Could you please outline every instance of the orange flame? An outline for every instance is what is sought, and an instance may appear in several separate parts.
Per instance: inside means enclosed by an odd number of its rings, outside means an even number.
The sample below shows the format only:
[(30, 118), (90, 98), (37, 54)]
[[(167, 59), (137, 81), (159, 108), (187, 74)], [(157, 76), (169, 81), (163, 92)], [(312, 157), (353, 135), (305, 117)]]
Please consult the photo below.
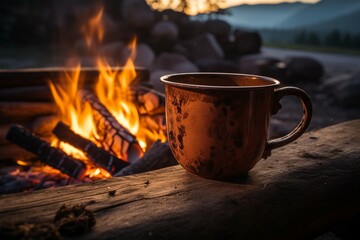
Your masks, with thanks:
[(104, 35), (104, 29), (102, 20), (103, 12), (103, 8), (100, 9), (100, 10), (94, 17), (90, 18), (87, 24), (83, 26), (82, 30), (85, 35), (85, 40), (88, 48), (92, 47), (95, 42), (100, 43), (102, 42)]
[[(137, 108), (130, 96), (132, 91), (130, 86), (136, 75), (135, 67), (133, 61), (135, 58), (136, 38), (128, 45), (131, 51), (130, 56), (123, 67), (123, 71), (119, 71), (118, 68), (112, 68), (108, 63), (105, 58), (98, 54), (96, 63), (99, 71), (99, 77), (94, 87), (94, 92), (100, 101), (110, 112), (115, 117), (119, 123), (130, 131), (137, 139), (141, 147), (146, 150), (147, 144), (156, 141), (157, 139), (166, 140), (165, 134), (161, 131), (149, 129), (142, 126)], [(96, 143), (97, 139), (99, 139), (94, 119), (92, 110), (90, 105), (81, 101), (78, 92), (81, 88), (80, 79), (81, 68), (79, 63), (71, 73), (66, 73), (64, 78), (58, 84), (50, 83), (50, 88), (55, 102), (59, 110), (60, 120), (68, 124), (74, 132)], [(107, 172), (92, 165), (83, 152), (80, 151), (68, 144), (54, 140), (51, 145), (57, 145), (65, 152), (86, 162), (90, 167), (86, 175), (90, 177), (99, 177), (106, 178), (111, 176)], [(95, 17), (90, 19), (84, 30), (86, 41), (89, 47), (93, 46), (94, 39), (101, 42), (104, 32), (102, 22), (103, 8)]]

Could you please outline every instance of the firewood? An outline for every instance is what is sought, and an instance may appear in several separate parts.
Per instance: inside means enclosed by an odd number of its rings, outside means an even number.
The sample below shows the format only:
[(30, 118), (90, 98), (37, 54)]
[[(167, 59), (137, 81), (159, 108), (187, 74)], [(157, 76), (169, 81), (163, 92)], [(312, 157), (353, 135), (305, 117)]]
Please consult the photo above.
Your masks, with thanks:
[(93, 110), (94, 116), (95, 121), (98, 128), (98, 134), (100, 138), (98, 141), (100, 142), (105, 150), (110, 152), (118, 157), (118, 158), (127, 160), (131, 163), (138, 159), (143, 155), (143, 151), (140, 146), (136, 139), (136, 137), (132, 134), (115, 119), (115, 118), (107, 109), (98, 99), (94, 94), (87, 90), (80, 90), (80, 95), (83, 101), (88, 102), (91, 106)]
[(0, 102), (0, 116), (2, 116), (2, 121), (6, 118), (11, 119), (17, 118), (22, 119), (31, 118), (44, 115), (51, 115), (56, 113), (56, 108), (54, 104), (53, 103), (35, 102)]
[[(0, 70), (0, 88), (15, 88), (20, 86), (24, 87), (35, 86), (47, 86), (49, 80), (52, 80), (56, 82), (63, 77), (64, 72), (71, 72), (76, 70), (73, 68), (43, 68), (39, 69), (24, 69), (4, 70)], [(84, 80), (84, 84), (91, 84), (95, 83), (98, 79), (99, 75), (99, 70), (95, 68), (81, 68), (81, 74)], [(149, 80), (149, 71), (143, 68), (138, 67), (135, 69), (136, 73), (136, 79), (132, 82), (144, 82)], [(121, 71), (125, 69), (120, 67), (118, 68), (112, 68), (113, 71), (117, 70)]]
[[(6, 138), (7, 133), (10, 128), (13, 124), (14, 123), (3, 123), (5, 124), (0, 124), (0, 146), (6, 144), (6, 145), (10, 143)], [(20, 121), (22, 122), (16, 122), (19, 124), (24, 126), (25, 127), (30, 128), (32, 126), (32, 122), (26, 122)], [(0, 153), (0, 159), (1, 157), (1, 151)]]
[(83, 151), (89, 158), (94, 164), (104, 169), (113, 175), (119, 172), (120, 170), (129, 165), (126, 161), (118, 158), (112, 154), (97, 146), (91, 141), (77, 134), (70, 129), (71, 128), (60, 121), (53, 130), (53, 132), (61, 141), (66, 142), (79, 149)]
[(53, 167), (74, 178), (82, 178), (86, 171), (86, 165), (81, 161), (69, 156), (58, 148), (51, 147), (49, 143), (42, 140), (33, 134), (25, 128), (19, 125), (13, 125), (10, 129), (7, 135), (7, 139), (12, 142), (29, 151), (37, 155), (39, 160)]
[(138, 87), (137, 85), (136, 97), (135, 102), (136, 100), (137, 107), (140, 115), (151, 115), (164, 114), (165, 110), (165, 96), (161, 93), (154, 90), (150, 88), (145, 86), (139, 85)]
[(163, 143), (159, 141), (154, 142), (152, 146), (147, 150), (143, 157), (134, 162), (130, 165), (124, 168), (118, 173), (115, 175), (116, 177), (129, 175), (139, 173), (145, 172), (162, 168), (178, 164), (174, 157), (167, 142)]
[(25, 101), (30, 102), (43, 101), (48, 102), (52, 100), (50, 89), (46, 86), (32, 86), (28, 87), (24, 87), (8, 88), (0, 89), (0, 101)]

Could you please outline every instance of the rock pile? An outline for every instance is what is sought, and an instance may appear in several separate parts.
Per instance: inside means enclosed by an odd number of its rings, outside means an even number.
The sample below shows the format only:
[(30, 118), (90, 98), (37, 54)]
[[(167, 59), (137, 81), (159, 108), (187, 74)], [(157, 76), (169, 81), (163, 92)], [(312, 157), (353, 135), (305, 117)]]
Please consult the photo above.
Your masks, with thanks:
[(280, 59), (275, 56), (267, 56), (261, 53), (262, 41), (260, 35), (256, 32), (235, 28), (225, 21), (220, 19), (214, 19), (200, 20), (172, 10), (156, 11), (150, 8), (144, 0), (105, 0), (99, 1), (91, 0), (85, 1), (81, 0), (63, 1), (50, 0), (35, 4), (29, 4), (30, 0), (21, 0), (5, 3), (0, 11), (0, 37), (3, 43), (22, 44), (48, 44), (59, 46), (61, 42), (68, 50), (67, 56), (75, 53), (81, 59), (82, 65), (95, 65), (94, 52), (89, 53), (83, 35), (84, 23), (94, 16), (103, 8), (102, 25), (105, 31), (102, 43), (95, 51), (106, 57), (110, 64), (120, 66), (124, 64), (130, 53), (127, 45), (133, 37), (137, 36), (137, 41), (135, 65), (144, 67), (150, 70), (152, 83), (157, 90), (163, 91), (163, 85), (159, 83), (159, 77), (170, 73), (203, 71), (212, 72), (229, 72), (255, 74), (277, 78), (284, 83), (295, 84), (303, 82), (312, 83), (318, 87), (324, 82), (323, 91), (329, 94), (341, 106), (351, 107), (356, 104), (357, 89), (359, 76), (336, 76), (332, 79), (324, 79), (324, 66), (317, 59), (306, 56), (290, 56)]

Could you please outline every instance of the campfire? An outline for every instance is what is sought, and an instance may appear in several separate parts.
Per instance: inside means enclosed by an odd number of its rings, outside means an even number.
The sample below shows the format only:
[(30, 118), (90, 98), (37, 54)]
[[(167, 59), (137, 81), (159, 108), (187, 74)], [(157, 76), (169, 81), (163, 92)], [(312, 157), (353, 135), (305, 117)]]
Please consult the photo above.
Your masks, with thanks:
[[(136, 55), (136, 37), (129, 44), (129, 57), (123, 67), (112, 67), (98, 51), (104, 32), (102, 25), (102, 9), (82, 28), (89, 52), (96, 56), (96, 77), (91, 80), (87, 79), (88, 69), (83, 69), (79, 64), (64, 71), (55, 78), (50, 79), (48, 83), (52, 99), (56, 106), (56, 113), (42, 122), (43, 134), (36, 134), (29, 129), (16, 122), (9, 129), (6, 136), (8, 140), (37, 156), (36, 164), (25, 159), (12, 159), (19, 165), (24, 167), (25, 172), (16, 168), (7, 174), (14, 177), (31, 175), (31, 182), (24, 185), (23, 190), (33, 190), (35, 185), (35, 189), (55, 186), (125, 175), (136, 172), (140, 172), (175, 164), (166, 141), (166, 130), (164, 112), (164, 96), (160, 93), (153, 90), (147, 83), (146, 75), (147, 70), (135, 66), (133, 62)], [(13, 192), (18, 190), (4, 188), (2, 192)]]

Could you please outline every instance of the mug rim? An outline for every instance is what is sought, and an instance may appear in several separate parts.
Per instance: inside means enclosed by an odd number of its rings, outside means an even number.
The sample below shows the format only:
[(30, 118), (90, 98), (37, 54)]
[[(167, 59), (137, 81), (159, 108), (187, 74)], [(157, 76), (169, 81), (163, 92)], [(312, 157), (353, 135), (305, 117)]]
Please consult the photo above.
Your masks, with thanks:
[[(199, 89), (227, 89), (231, 90), (236, 89), (260, 89), (274, 87), (280, 85), (280, 81), (277, 80), (273, 78), (259, 75), (250, 74), (236, 73), (214, 72), (187, 72), (185, 73), (178, 73), (168, 74), (160, 77), (160, 81), (165, 84), (172, 85), (172, 86), (192, 88)], [(220, 75), (244, 77), (264, 80), (272, 83), (271, 84), (263, 85), (238, 86), (236, 85), (232, 86), (224, 85), (213, 85), (193, 84), (171, 81), (168, 79), (177, 76), (193, 76), (195, 75), (214, 75), (212, 76)]]

